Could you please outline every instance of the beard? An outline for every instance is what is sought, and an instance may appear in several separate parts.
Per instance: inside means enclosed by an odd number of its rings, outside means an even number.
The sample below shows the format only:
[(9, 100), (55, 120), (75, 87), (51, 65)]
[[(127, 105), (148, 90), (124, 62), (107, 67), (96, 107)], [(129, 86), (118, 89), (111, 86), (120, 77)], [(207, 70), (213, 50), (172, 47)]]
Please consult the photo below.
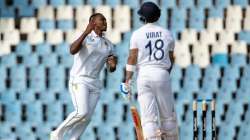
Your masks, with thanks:
[(102, 31), (107, 31), (107, 26), (104, 26), (102, 29)]

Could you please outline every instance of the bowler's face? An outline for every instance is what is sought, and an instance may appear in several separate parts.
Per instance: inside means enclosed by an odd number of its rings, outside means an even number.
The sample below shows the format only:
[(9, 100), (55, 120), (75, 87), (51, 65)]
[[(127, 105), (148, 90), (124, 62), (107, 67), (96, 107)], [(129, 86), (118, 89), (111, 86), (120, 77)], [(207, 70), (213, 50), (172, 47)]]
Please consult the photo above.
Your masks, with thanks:
[(107, 24), (106, 19), (103, 15), (99, 15), (95, 17), (95, 21), (96, 27), (102, 31), (106, 31), (107, 29)]

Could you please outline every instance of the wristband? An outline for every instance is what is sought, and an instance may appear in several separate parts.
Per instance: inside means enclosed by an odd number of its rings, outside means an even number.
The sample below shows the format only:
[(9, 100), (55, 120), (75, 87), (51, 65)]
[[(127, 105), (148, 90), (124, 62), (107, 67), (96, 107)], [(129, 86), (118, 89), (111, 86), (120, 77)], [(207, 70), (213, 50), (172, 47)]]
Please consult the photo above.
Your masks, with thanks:
[(136, 70), (136, 66), (134, 65), (126, 64), (126, 71), (134, 72)]

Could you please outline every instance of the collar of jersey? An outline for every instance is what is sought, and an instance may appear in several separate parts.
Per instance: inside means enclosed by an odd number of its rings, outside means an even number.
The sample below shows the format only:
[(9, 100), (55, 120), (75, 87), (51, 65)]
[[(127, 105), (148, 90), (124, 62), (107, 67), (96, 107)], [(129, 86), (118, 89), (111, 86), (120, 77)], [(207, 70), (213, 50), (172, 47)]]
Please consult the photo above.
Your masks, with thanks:
[(94, 32), (96, 31), (92, 31), (91, 33), (91, 37), (92, 36), (96, 38), (100, 37), (104, 37), (104, 34), (103, 34), (100, 36), (99, 36)]
[(158, 24), (157, 22), (152, 22), (154, 23), (146, 23), (145, 26), (159, 25)]

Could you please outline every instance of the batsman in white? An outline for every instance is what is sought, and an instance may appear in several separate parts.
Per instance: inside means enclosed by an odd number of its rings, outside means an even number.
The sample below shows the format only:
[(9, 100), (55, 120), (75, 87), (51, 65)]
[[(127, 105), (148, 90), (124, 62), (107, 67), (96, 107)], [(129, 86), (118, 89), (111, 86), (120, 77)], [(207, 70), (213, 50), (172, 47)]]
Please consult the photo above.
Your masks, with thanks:
[(141, 21), (145, 23), (142, 27), (133, 32), (130, 42), (130, 48), (128, 60), (126, 66), (126, 85), (128, 90), (129, 88), (133, 72), (137, 71), (137, 79), (138, 101), (140, 106), (142, 126), (143, 130), (144, 140), (178, 140), (178, 128), (175, 109), (174, 104), (174, 99), (171, 90), (170, 78), (170, 74), (173, 62), (174, 41), (173, 37), (169, 31), (156, 24), (160, 16), (161, 11), (157, 5), (151, 2), (143, 3), (138, 12)]
[(64, 134), (70, 131), (70, 140), (77, 140), (84, 131), (89, 123), (100, 95), (100, 90), (102, 87), (101, 81), (98, 79), (100, 71), (105, 66), (105, 62), (110, 72), (115, 71), (117, 61), (116, 57), (113, 53), (113, 46), (111, 42), (103, 36), (103, 32), (106, 31), (107, 27), (106, 18), (100, 13), (94, 13), (89, 19), (89, 23), (87, 27), (78, 39), (71, 44), (70, 48), (70, 52), (74, 57), (74, 62), (70, 72), (69, 89), (74, 107), (75, 111), (70, 114), (59, 126), (57, 129), (51, 132), (51, 140), (63, 140)]

